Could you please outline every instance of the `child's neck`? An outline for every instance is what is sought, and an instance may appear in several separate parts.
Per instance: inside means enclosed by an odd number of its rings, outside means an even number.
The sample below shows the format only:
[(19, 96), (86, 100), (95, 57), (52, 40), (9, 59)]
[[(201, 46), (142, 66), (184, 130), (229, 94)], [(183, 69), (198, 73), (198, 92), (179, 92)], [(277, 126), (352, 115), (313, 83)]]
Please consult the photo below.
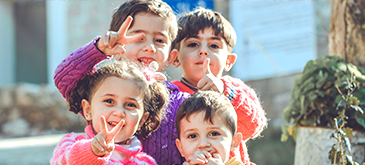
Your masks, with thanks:
[(132, 136), (126, 140), (119, 142), (115, 142), (116, 144), (123, 145), (130, 145), (130, 144), (134, 138), (135, 136), (134, 135)]

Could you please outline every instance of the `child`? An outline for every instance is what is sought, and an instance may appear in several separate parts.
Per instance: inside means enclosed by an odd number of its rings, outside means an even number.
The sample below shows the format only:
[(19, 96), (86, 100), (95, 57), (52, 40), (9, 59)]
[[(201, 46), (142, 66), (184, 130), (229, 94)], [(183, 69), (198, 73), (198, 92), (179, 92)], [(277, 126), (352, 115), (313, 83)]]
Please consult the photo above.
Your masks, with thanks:
[[(183, 14), (178, 21), (179, 27), (178, 35), (173, 45), (178, 51), (178, 55), (173, 64), (176, 67), (181, 66), (183, 75), (180, 81), (173, 81), (172, 83), (178, 86), (181, 91), (192, 94), (200, 90), (214, 90), (224, 94), (230, 99), (239, 117), (238, 122), (238, 132), (242, 133), (244, 141), (241, 144), (239, 151), (237, 149), (232, 155), (241, 156), (242, 161), (249, 164), (249, 158), (245, 144), (246, 139), (257, 137), (266, 125), (267, 119), (254, 90), (246, 85), (243, 81), (227, 76), (222, 77), (223, 70), (229, 71), (236, 61), (237, 55), (232, 53), (236, 40), (236, 35), (235, 31), (229, 22), (220, 14), (211, 10), (202, 8), (198, 8), (193, 11)], [(247, 120), (252, 122), (246, 124)]]
[[(171, 42), (176, 38), (177, 28), (176, 18), (171, 9), (167, 4), (159, 0), (129, 0), (120, 6), (118, 10), (114, 13), (110, 30), (118, 29), (117, 23), (120, 27), (118, 32), (108, 32), (101, 37), (97, 37), (93, 41), (82, 47), (72, 52), (56, 69), (54, 78), (56, 86), (66, 100), (69, 98), (70, 91), (76, 87), (77, 82), (86, 75), (95, 63), (107, 58), (107, 55), (116, 55), (117, 59), (121, 56), (135, 62), (145, 65), (153, 61), (158, 62), (159, 66), (158, 71), (160, 71), (174, 61), (178, 52), (174, 48), (169, 55), (169, 51), (171, 46)], [(170, 93), (170, 102), (166, 109), (165, 117), (162, 119), (160, 127), (149, 136), (145, 137), (139, 136), (143, 146), (143, 151), (155, 158), (158, 164), (181, 164), (180, 154), (175, 143), (175, 139), (177, 138), (176, 129), (174, 122), (179, 104), (191, 95), (180, 91), (179, 88), (168, 81), (164, 82)], [(261, 123), (257, 124), (257, 121), (267, 122), (262, 117), (262, 110), (260, 106), (246, 107), (245, 112), (249, 113), (247, 119), (252, 121), (253, 125), (247, 125), (249, 131), (254, 131), (256, 136), (262, 131)], [(242, 100), (238, 97), (241, 97), (243, 91), (236, 89), (231, 92), (226, 92), (238, 108), (245, 105), (240, 103)], [(255, 94), (251, 97), (242, 101), (258, 101)], [(253, 89), (247, 87), (243, 89), (249, 91)], [(230, 81), (226, 86), (231, 87), (232, 85)], [(164, 38), (160, 39), (161, 36), (169, 36)], [(133, 24), (131, 17), (127, 16), (133, 16)], [(156, 25), (163, 25), (162, 28)], [(143, 31), (143, 35), (138, 33)], [(142, 38), (136, 42), (141, 36)]]
[(186, 160), (187, 164), (227, 164), (234, 165), (243, 164), (240, 160), (235, 157), (229, 160), (229, 153), (239, 146), (242, 139), (242, 133), (236, 133), (237, 129), (237, 115), (229, 99), (223, 95), (213, 91), (199, 91), (183, 102), (180, 106), (177, 113), (175, 121), (178, 135), (178, 139), (176, 139), (176, 144), (181, 154)]
[(141, 152), (142, 148), (141, 144), (135, 134), (146, 135), (157, 129), (161, 121), (161, 114), (162, 110), (168, 101), (168, 95), (167, 90), (163, 84), (156, 82), (148, 82), (146, 78), (137, 66), (125, 61), (119, 61), (112, 59), (107, 59), (96, 65), (94, 70), (78, 83), (77, 87), (73, 90), (68, 100), (70, 106), (70, 110), (76, 113), (81, 112), (88, 123), (85, 129), (86, 135), (79, 135), (72, 133), (65, 136), (54, 150), (54, 155), (51, 160), (51, 164), (156, 164), (155, 160), (146, 154)]
[[(61, 62), (55, 71), (54, 80), (57, 88), (67, 101), (70, 97), (71, 91), (76, 88), (77, 83), (87, 75), (94, 65), (102, 60), (107, 58), (107, 55), (114, 55), (119, 56), (118, 53), (128, 59), (145, 65), (153, 61), (159, 62), (159, 72), (167, 65), (169, 65), (175, 58), (173, 53), (169, 57), (171, 42), (176, 38), (177, 32), (177, 23), (176, 18), (170, 6), (160, 0), (128, 0), (119, 7), (113, 15), (111, 23), (110, 30), (119, 32), (108, 32), (101, 37), (96, 37), (93, 41), (74, 51)], [(159, 129), (152, 133), (148, 138), (140, 135), (137, 137), (142, 141), (143, 151), (154, 157), (158, 164), (181, 164), (180, 153), (176, 147), (175, 140), (177, 137), (174, 121), (176, 112), (180, 103), (191, 95), (180, 92), (178, 88), (170, 82), (166, 81), (164, 85), (168, 88), (170, 95), (170, 102), (166, 109), (165, 115), (162, 120)], [(142, 37), (139, 33), (143, 33)], [(175, 49), (173, 51), (177, 55)]]

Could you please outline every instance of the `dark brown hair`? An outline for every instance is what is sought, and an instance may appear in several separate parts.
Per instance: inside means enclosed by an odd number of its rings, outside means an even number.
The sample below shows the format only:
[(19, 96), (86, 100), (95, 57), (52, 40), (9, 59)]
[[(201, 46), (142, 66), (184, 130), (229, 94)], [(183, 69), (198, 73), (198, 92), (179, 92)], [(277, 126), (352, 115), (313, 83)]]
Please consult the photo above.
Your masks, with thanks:
[(169, 99), (167, 88), (162, 84), (158, 82), (152, 83), (148, 82), (141, 70), (141, 67), (136, 64), (125, 59), (119, 61), (112, 59), (107, 59), (98, 64), (98, 68), (95, 73), (89, 74), (83, 79), (80, 81), (75, 89), (71, 91), (71, 94), (68, 100), (69, 110), (77, 114), (77, 113), (82, 112), (82, 107), (81, 102), (84, 98), (90, 102), (92, 97), (102, 82), (108, 77), (114, 76), (120, 78), (134, 81), (138, 87), (142, 94), (143, 98), (144, 109), (144, 113), (149, 112), (149, 116), (141, 128), (137, 133), (143, 136), (147, 136), (158, 128), (161, 122), (162, 118), (162, 111), (166, 106)]
[(171, 46), (179, 50), (179, 46), (181, 41), (186, 38), (192, 37), (198, 35), (200, 31), (204, 31), (207, 28), (212, 28), (215, 35), (224, 38), (228, 47), (228, 53), (231, 53), (236, 43), (236, 32), (232, 26), (220, 13), (213, 11), (209, 9), (202, 8), (198, 8), (193, 11), (185, 13), (180, 16), (178, 20), (178, 25), (179, 27), (178, 34), (175, 40)]
[[(167, 22), (168, 22), (167, 25), (169, 25), (168, 31), (170, 36), (170, 41), (174, 41), (176, 37), (177, 33), (177, 22), (175, 13), (173, 11), (169, 5), (161, 0), (128, 0), (128, 1), (124, 3), (114, 12), (110, 26), (110, 31), (118, 31), (123, 22), (125, 21), (128, 16), (132, 16), (133, 17), (137, 14), (142, 12), (145, 13), (149, 13), (154, 14), (160, 17)], [(133, 22), (132, 21), (131, 27), (133, 26)]]
[(177, 113), (175, 122), (178, 136), (180, 139), (180, 121), (185, 118), (189, 123), (189, 117), (193, 114), (201, 112), (205, 113), (204, 120), (205, 122), (209, 122), (212, 124), (214, 123), (213, 118), (216, 116), (226, 122), (226, 126), (230, 129), (233, 137), (237, 130), (237, 115), (229, 99), (224, 95), (214, 91), (199, 91), (184, 101), (179, 107)]

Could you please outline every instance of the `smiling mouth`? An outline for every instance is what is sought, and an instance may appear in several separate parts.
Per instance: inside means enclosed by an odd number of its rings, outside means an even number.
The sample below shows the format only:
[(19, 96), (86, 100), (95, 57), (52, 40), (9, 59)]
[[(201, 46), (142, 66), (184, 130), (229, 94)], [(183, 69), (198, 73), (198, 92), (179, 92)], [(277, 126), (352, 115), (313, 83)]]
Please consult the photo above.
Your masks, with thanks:
[(144, 58), (142, 59), (138, 59), (138, 61), (144, 65), (147, 65), (154, 61), (153, 59), (148, 59)]
[[(114, 127), (119, 123), (117, 122), (108, 122), (108, 125), (112, 127)], [(122, 127), (123, 128), (125, 125), (122, 126)]]

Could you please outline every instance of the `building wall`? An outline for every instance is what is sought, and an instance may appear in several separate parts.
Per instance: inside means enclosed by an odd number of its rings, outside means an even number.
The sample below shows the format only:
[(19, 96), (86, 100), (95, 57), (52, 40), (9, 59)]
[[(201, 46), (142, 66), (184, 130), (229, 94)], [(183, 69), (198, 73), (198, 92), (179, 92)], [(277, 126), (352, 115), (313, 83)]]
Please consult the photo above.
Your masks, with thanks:
[(13, 10), (14, 2), (12, 1), (0, 1), (0, 39), (1, 37), (0, 44), (1, 42), (0, 47), (1, 51), (0, 56), (0, 86), (2, 85), (6, 85), (11, 84), (15, 82), (15, 53), (14, 26), (15, 28), (14, 21)]
[(14, 6), (15, 14), (15, 28), (16, 32), (15, 36), (16, 44), (16, 82), (24, 82), (35, 83), (39, 84), (47, 82), (47, 44), (46, 37), (47, 33), (46, 29), (46, 14), (45, 1), (16, 1)]

